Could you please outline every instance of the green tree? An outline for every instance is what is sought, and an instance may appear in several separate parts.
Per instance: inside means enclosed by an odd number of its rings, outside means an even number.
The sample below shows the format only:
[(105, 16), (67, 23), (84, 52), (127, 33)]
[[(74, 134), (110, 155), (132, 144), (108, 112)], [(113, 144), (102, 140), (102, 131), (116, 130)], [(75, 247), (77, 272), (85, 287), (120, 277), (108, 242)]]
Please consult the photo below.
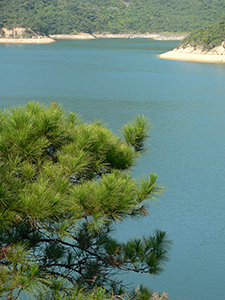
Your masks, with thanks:
[(202, 1), (196, 0), (177, 0), (171, 1), (147, 0), (131, 0), (127, 1), (111, 0), (48, 0), (0, 0), (0, 28), (27, 27), (39, 31), (44, 30), (45, 34), (66, 33), (70, 33), (74, 30), (78, 31), (95, 32), (125, 32), (129, 33), (150, 32), (189, 32), (203, 27), (204, 28), (218, 20), (224, 16), (225, 6), (224, 0), (216, 0), (218, 1), (206, 0)]
[[(163, 192), (163, 188), (156, 183), (157, 176), (152, 174), (138, 181), (133, 178), (129, 171), (144, 150), (144, 146), (150, 127), (144, 117), (139, 117), (122, 128), (123, 138), (119, 138), (99, 122), (88, 124), (84, 122), (74, 113), (68, 114), (54, 103), (47, 107), (33, 101), (24, 107), (10, 108), (1, 112), (0, 117), (0, 295), (5, 299), (17, 299), (23, 291), (37, 299), (107, 299), (109, 291), (112, 295), (124, 293), (124, 286), (114, 275), (123, 272), (158, 274), (162, 271), (162, 265), (166, 261), (169, 245), (165, 232), (158, 231), (154, 234), (147, 237), (137, 238), (122, 242), (117, 241), (112, 235), (117, 223), (127, 218), (141, 217), (147, 214), (147, 199), (154, 199)], [(140, 288), (133, 299), (146, 299), (150, 294), (145, 288)]]
[(197, 46), (202, 46), (205, 50), (209, 50), (217, 46), (220, 46), (224, 41), (225, 31), (224, 18), (220, 18), (218, 26), (217, 24), (211, 25), (206, 28), (201, 28), (197, 30), (192, 31), (182, 42), (181, 45), (184, 49), (186, 47), (189, 45), (196, 47)]

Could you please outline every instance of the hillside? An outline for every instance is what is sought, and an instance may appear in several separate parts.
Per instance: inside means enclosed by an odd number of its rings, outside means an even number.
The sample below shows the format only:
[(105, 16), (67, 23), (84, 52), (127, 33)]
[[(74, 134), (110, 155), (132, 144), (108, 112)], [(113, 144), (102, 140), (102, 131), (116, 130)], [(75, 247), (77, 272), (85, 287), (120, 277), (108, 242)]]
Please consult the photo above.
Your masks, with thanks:
[(0, 28), (4, 27), (8, 28), (21, 27), (30, 28), (37, 32), (41, 32), (45, 34), (55, 34), (83, 32), (91, 33), (94, 32), (108, 32), (112, 33), (135, 32), (139, 33), (152, 32), (173, 32), (175, 33), (188, 32), (213, 24), (215, 20), (219, 20), (225, 13), (225, 0), (220, 0), (214, 1), (208, 0), (125, 0), (46, 0), (0, 0)]
[(181, 44), (181, 48), (192, 47), (202, 47), (203, 50), (210, 50), (217, 46), (219, 46), (223, 43), (224, 45), (225, 37), (225, 18), (220, 19), (220, 20), (218, 25), (210, 25), (205, 28), (206, 29), (201, 28), (197, 30), (192, 31), (182, 42)]
[(206, 29), (201, 28), (193, 31), (181, 41), (181, 44), (173, 50), (159, 55), (160, 58), (167, 59), (179, 60), (192, 61), (212, 63), (225, 63), (225, 18), (221, 18), (218, 25), (208, 25)]

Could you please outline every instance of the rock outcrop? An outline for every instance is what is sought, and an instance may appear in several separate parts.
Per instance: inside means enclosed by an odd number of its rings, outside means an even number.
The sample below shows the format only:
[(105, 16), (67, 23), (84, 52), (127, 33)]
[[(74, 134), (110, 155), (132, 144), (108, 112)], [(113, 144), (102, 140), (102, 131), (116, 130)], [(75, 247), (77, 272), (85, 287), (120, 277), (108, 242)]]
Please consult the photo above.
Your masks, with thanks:
[(185, 47), (181, 45), (181, 46), (173, 50), (159, 55), (160, 58), (176, 60), (195, 61), (201, 62), (216, 63), (216, 62), (223, 63), (225, 62), (225, 43), (224, 41), (221, 45), (217, 46), (212, 49), (208, 50), (200, 46), (196, 47), (193, 47), (189, 45), (185, 46)]
[(9, 29), (3, 27), (3, 28), (0, 29), (0, 43), (51, 43), (55, 41), (55, 40), (47, 36), (38, 34), (32, 30), (28, 28), (28, 29), (20, 27)]
[(83, 40), (94, 39), (96, 38), (92, 35), (87, 33), (79, 33), (77, 34), (62, 34), (50, 35), (51, 38), (56, 39), (74, 39)]

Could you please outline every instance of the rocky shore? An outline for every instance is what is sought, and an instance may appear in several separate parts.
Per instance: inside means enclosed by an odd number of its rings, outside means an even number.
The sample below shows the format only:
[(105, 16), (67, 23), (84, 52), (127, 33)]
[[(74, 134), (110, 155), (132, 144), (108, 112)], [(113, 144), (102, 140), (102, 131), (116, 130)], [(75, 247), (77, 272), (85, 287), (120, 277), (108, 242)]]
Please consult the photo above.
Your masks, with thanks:
[(16, 44), (17, 43), (22, 44), (20, 43), (29, 44), (39, 44), (50, 43), (55, 42), (55, 40), (47, 36), (43, 35), (39, 35), (32, 30), (31, 29), (19, 28), (9, 29), (9, 30), (5, 28), (1, 28), (0, 43), (12, 43)]
[(91, 34), (85, 33), (80, 33), (75, 35), (69, 34), (50, 35), (51, 38), (56, 39), (88, 39), (107, 38), (126, 38), (130, 39), (137, 38), (150, 38), (156, 40), (180, 40), (184, 39), (187, 35), (173, 34), (143, 34), (123, 33), (116, 34), (104, 33), (95, 33)]
[(140, 38), (148, 38), (161, 41), (166, 40), (182, 40), (186, 35), (174, 34), (163, 34), (165, 33), (157, 34), (143, 34), (123, 33), (119, 34), (101, 33), (95, 33), (91, 34), (87, 33), (69, 34), (59, 34), (47, 36), (39, 35), (30, 29), (20, 28), (9, 29), (3, 28), (2, 27), (0, 37), (0, 43), (42, 43), (40, 44), (47, 43), (51, 43), (55, 41), (55, 39), (63, 39), (84, 40), (88, 40), (100, 38), (125, 38), (129, 39)]
[(163, 59), (180, 60), (189, 61), (201, 62), (212, 63), (224, 63), (225, 61), (225, 43), (223, 42), (220, 46), (216, 46), (216, 47), (208, 51), (203, 49), (202, 47), (195, 47), (188, 46), (184, 48), (180, 47), (168, 52), (159, 55), (158, 57), (162, 58)]
[(78, 34), (62, 34), (50, 35), (50, 38), (57, 39), (73, 39), (84, 40), (95, 39), (96, 37), (90, 34), (86, 33), (80, 33)]
[(55, 40), (51, 38), (46, 37), (43, 37), (39, 38), (0, 38), (0, 43), (5, 43), (22, 44), (42, 44), (55, 42)]
[(150, 34), (148, 33), (144, 34), (140, 34), (124, 33), (118, 34), (100, 33), (93, 33), (93, 36), (97, 38), (150, 38), (156, 40), (161, 40), (159, 41), (166, 40), (181, 40), (185, 38), (186, 36), (187, 35), (173, 34), (162, 34), (164, 33), (158, 34)]

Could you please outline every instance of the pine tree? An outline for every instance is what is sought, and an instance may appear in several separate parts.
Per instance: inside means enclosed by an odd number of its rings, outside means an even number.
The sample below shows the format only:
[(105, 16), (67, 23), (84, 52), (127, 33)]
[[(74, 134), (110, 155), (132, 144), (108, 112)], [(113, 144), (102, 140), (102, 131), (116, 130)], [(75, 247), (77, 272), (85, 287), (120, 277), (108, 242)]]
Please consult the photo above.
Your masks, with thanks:
[[(128, 218), (144, 216), (148, 213), (146, 199), (155, 198), (163, 192), (163, 188), (156, 183), (157, 176), (152, 174), (137, 181), (130, 175), (130, 169), (144, 151), (144, 146), (150, 127), (144, 116), (139, 116), (132, 122), (122, 128), (123, 138), (118, 137), (99, 122), (88, 124), (83, 121), (74, 113), (67, 113), (55, 103), (47, 107), (33, 101), (22, 107), (13, 107), (0, 112), (0, 295), (5, 299), (18, 299), (25, 292), (34, 299), (115, 299), (113, 295), (120, 295), (125, 292), (123, 283), (114, 276), (120, 272), (132, 271), (138, 273), (159, 274), (167, 257), (169, 245), (165, 232), (158, 231), (149, 237), (135, 238), (121, 243), (111, 236), (118, 222)], [(134, 293), (134, 299), (147, 299), (148, 292), (142, 287)]]

